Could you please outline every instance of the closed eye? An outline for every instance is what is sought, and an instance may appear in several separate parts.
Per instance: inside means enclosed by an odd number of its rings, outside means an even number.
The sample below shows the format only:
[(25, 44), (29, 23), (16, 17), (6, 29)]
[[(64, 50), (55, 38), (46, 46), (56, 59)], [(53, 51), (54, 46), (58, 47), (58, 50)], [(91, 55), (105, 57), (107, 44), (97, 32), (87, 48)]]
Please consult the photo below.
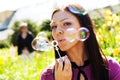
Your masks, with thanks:
[(68, 22), (66, 22), (62, 25), (66, 26), (70, 26), (72, 23)]
[(57, 28), (57, 26), (51, 26), (51, 28), (52, 30)]

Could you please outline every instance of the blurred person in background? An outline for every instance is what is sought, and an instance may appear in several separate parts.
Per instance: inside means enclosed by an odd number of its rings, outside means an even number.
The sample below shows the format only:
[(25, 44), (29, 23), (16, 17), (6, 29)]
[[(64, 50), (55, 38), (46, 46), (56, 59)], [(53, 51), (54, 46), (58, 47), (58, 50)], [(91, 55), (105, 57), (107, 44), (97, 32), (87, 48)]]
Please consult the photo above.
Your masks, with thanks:
[(28, 29), (28, 24), (24, 22), (23, 21), (20, 25), (20, 32), (18, 36), (17, 43), (18, 50), (16, 51), (18, 51), (18, 55), (22, 55), (25, 56), (26, 55), (30, 58), (34, 57), (33, 56), (33, 52), (32, 54), (33, 50), (33, 47), (32, 49), (31, 43), (34, 37), (33, 36), (32, 31), (31, 33)]

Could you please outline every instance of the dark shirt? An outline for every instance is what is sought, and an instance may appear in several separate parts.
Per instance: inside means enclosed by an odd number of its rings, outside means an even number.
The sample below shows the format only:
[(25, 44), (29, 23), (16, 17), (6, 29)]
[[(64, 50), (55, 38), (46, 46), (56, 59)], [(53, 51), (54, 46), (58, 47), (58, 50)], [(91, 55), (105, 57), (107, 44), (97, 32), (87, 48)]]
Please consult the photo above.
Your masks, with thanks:
[(33, 52), (33, 47), (32, 49), (31, 43), (34, 37), (33, 36), (31, 32), (28, 32), (26, 38), (22, 38), (22, 34), (20, 33), (18, 36), (17, 44), (18, 48), (18, 55), (22, 54), (22, 50), (25, 48), (27, 48), (30, 53)]

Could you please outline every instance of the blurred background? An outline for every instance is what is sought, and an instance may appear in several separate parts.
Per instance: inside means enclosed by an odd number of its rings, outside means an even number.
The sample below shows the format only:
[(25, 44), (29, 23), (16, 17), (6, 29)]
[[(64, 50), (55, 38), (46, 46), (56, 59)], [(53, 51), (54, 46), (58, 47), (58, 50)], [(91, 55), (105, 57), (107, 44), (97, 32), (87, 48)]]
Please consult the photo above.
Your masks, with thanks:
[(19, 33), (19, 26), (21, 22), (26, 22), (28, 25), (28, 29), (33, 33), (34, 37), (40, 32), (45, 32), (47, 35), (48, 40), (51, 40), (50, 35), (51, 35), (49, 25), (50, 21), (50, 17), (53, 9), (58, 5), (59, 5), (70, 2), (76, 2), (82, 5), (88, 12), (94, 21), (95, 25), (96, 32), (99, 43), (102, 48), (105, 55), (113, 57), (119, 61), (120, 63), (120, 0), (0, 0), (0, 80), (39, 80), (40, 74), (43, 69), (50, 64), (51, 64), (54, 59), (54, 53), (53, 49), (50, 49), (50, 50), (46, 52), (42, 51), (33, 51), (34, 57), (32, 60), (27, 59), (23, 60), (21, 56), (18, 56), (17, 51), (17, 46), (16, 48), (17, 42), (17, 38), (16, 38)]

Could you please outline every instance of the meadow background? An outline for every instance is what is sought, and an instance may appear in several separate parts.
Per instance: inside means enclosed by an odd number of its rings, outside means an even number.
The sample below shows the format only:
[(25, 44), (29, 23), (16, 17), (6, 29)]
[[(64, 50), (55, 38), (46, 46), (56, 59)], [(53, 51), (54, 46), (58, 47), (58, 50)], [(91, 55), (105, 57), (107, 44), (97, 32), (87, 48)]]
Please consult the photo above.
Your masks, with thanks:
[[(54, 61), (54, 52), (52, 48), (48, 51), (46, 52), (38, 51), (34, 51), (34, 58), (31, 60), (27, 59), (29, 58), (24, 59), (20, 56), (17, 55), (17, 51), (16, 42), (15, 43), (16, 38), (15, 37), (18, 31), (18, 26), (20, 22), (18, 21), (17, 20), (14, 24), (12, 30), (13, 28), (14, 32), (12, 36), (11, 34), (7, 40), (0, 41), (0, 80), (39, 80), (41, 71), (50, 64)], [(98, 40), (101, 47), (102, 47), (103, 51), (104, 52), (106, 56), (110, 56), (116, 59), (117, 59), (118, 62), (120, 62), (120, 12), (115, 13), (113, 12), (109, 9), (105, 9), (103, 15), (102, 13), (99, 17), (97, 16), (92, 16), (92, 18), (95, 24), (95, 28), (96, 36)], [(45, 28), (49, 26), (50, 21), (48, 20), (43, 21), (40, 25), (39, 23), (39, 25), (31, 21), (27, 20), (25, 20), (29, 25), (30, 27), (31, 25), (30, 30), (35, 34), (33, 35), (37, 35), (37, 33), (41, 31), (45, 31), (47, 34), (49, 40), (51, 40), (50, 37), (50, 30), (51, 29)]]

